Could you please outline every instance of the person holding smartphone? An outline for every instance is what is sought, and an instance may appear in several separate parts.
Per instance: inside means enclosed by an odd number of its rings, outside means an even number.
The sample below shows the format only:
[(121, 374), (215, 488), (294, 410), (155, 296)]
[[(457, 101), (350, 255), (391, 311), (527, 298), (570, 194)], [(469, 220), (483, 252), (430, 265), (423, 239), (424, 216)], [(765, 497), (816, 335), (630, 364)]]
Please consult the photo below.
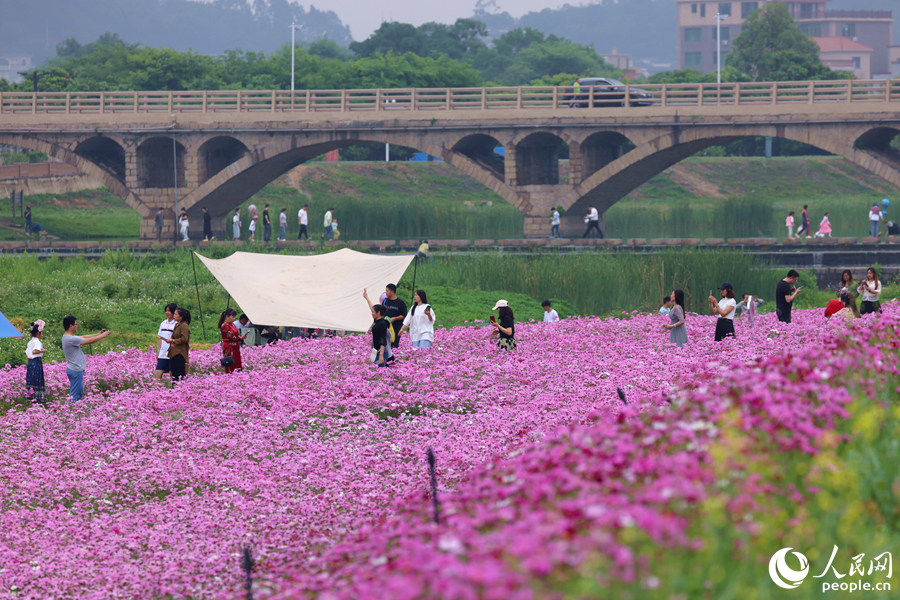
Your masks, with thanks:
[(776, 314), (779, 321), (785, 323), (791, 323), (791, 315), (792, 303), (803, 286), (794, 287), (799, 278), (799, 274), (796, 270), (790, 269), (785, 278), (779, 282), (776, 288)]
[(735, 309), (737, 304), (732, 284), (726, 282), (719, 287), (721, 299), (717, 302), (712, 292), (709, 297), (710, 309), (711, 313), (718, 316), (715, 333), (715, 341), (720, 341), (726, 337), (735, 337), (734, 323)]
[(862, 300), (860, 308), (860, 314), (866, 314), (881, 311), (879, 297), (882, 291), (882, 285), (878, 278), (877, 272), (874, 267), (870, 267), (867, 271), (865, 280), (861, 282), (857, 290), (862, 296)]
[(434, 331), (435, 313), (431, 307), (427, 302), (427, 297), (424, 290), (418, 290), (413, 294), (414, 305), (404, 319), (398, 336), (408, 329), (410, 332), (410, 338), (414, 349), (423, 348), (428, 348), (432, 345), (434, 337)]
[(70, 401), (74, 403), (82, 398), (84, 391), (84, 372), (86, 368), (86, 358), (81, 348), (84, 345), (90, 345), (111, 335), (109, 330), (103, 329), (98, 333), (81, 336), (76, 335), (78, 326), (76, 316), (68, 315), (63, 320), (64, 334), (61, 339), (62, 348), (67, 361), (66, 374), (70, 384)]
[(499, 335), (498, 344), (498, 348), (504, 350), (516, 350), (514, 315), (506, 300), (501, 299), (497, 301), (492, 310), (498, 310), (499, 321), (493, 314), (490, 318), (491, 326), (497, 329)]

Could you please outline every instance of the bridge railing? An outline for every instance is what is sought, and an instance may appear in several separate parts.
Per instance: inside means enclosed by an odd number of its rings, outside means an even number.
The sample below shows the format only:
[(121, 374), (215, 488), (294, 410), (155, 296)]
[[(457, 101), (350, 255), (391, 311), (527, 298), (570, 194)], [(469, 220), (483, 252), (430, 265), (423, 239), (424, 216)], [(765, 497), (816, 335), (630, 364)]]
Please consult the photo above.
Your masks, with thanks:
[(653, 84), (626, 85), (624, 89), (582, 88), (576, 93), (572, 87), (521, 87), (447, 88), (273, 91), (242, 90), (131, 92), (0, 92), (0, 114), (232, 113), (236, 112), (285, 113), (304, 112), (506, 110), (552, 110), (574, 108), (623, 106), (637, 110), (649, 106), (708, 106), (839, 103), (885, 103), (900, 102), (900, 85), (895, 86), (891, 80), (843, 80), (838, 81)]

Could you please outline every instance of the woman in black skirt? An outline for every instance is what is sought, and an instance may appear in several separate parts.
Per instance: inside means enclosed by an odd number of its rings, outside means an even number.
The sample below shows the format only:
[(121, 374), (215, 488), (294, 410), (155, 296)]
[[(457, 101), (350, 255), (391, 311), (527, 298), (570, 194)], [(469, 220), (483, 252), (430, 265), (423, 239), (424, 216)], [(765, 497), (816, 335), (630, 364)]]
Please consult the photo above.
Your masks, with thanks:
[(715, 341), (720, 341), (728, 336), (735, 337), (734, 321), (735, 309), (737, 304), (732, 284), (726, 282), (719, 287), (721, 298), (717, 304), (714, 295), (709, 295), (710, 310), (711, 314), (718, 315), (715, 333)]
[(45, 381), (42, 360), (42, 356), (45, 351), (41, 342), (43, 328), (45, 324), (41, 319), (32, 323), (30, 327), (31, 338), (26, 348), (27, 361), (26, 378), (26, 388), (28, 392), (28, 398), (34, 402), (43, 404), (46, 400), (45, 389)]

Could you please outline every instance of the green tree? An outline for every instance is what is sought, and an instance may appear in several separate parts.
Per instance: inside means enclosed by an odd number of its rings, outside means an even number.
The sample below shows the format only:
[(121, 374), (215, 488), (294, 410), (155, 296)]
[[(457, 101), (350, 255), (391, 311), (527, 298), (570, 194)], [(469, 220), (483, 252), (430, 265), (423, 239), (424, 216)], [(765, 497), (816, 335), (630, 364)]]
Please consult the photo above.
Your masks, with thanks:
[[(655, 73), (648, 78), (648, 83), (655, 84), (707, 83), (714, 83), (718, 80), (715, 71), (706, 74), (694, 69), (687, 68), (678, 70)], [(727, 66), (722, 69), (721, 76), (722, 82), (731, 83), (738, 82), (751, 81), (750, 77), (746, 74), (733, 67)]]
[(788, 81), (834, 79), (846, 78), (846, 74), (838, 74), (825, 66), (819, 57), (819, 46), (799, 29), (791, 17), (785, 3), (771, 1), (753, 12), (743, 25), (742, 32), (732, 41), (733, 49), (726, 58), (726, 64), (746, 74), (754, 81)]

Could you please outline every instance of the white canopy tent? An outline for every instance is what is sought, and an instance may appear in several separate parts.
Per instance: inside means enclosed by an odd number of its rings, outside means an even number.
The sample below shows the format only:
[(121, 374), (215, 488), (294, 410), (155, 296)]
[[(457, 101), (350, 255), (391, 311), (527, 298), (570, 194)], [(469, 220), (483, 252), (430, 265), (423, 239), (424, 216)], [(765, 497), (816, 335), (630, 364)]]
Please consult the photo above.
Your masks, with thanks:
[(231, 295), (253, 323), (271, 325), (310, 328), (322, 328), (362, 332), (367, 330), (372, 322), (371, 314), (362, 295), (367, 288), (374, 305), (388, 283), (397, 283), (413, 259), (412, 255), (387, 257), (370, 255), (347, 249), (342, 249), (331, 253), (312, 256), (287, 256), (237, 252), (225, 259), (212, 259), (197, 255), (215, 277)]

